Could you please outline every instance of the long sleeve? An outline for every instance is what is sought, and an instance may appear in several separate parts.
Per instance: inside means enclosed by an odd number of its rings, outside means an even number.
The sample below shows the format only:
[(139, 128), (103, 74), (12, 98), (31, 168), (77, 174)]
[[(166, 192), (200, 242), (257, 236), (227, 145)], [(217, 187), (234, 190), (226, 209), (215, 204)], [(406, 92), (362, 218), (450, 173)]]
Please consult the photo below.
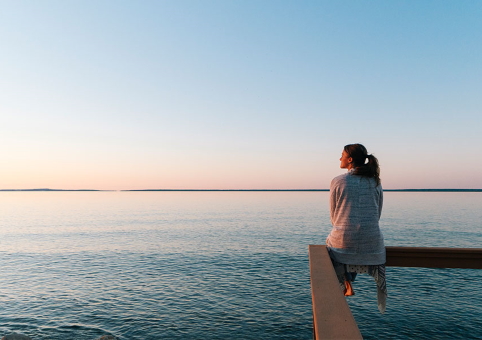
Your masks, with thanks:
[(337, 203), (337, 189), (335, 183), (334, 185), (334, 181), (333, 180), (330, 186), (330, 219), (333, 226), (334, 224), (334, 217), (336, 209)]
[(383, 191), (380, 183), (379, 185), (379, 199), (378, 204), (379, 214), (379, 218), (381, 217), (383, 204)]

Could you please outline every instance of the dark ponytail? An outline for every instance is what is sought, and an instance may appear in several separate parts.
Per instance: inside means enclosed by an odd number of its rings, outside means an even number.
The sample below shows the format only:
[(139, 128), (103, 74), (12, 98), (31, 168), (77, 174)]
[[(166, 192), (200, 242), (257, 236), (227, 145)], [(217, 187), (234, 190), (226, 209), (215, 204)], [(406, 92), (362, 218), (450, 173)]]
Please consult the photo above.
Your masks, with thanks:
[(375, 179), (378, 186), (380, 183), (380, 170), (378, 161), (376, 157), (372, 154), (368, 155), (366, 148), (360, 144), (349, 144), (344, 147), (344, 151), (353, 159), (353, 164), (355, 169), (353, 174), (367, 177), (371, 177)]

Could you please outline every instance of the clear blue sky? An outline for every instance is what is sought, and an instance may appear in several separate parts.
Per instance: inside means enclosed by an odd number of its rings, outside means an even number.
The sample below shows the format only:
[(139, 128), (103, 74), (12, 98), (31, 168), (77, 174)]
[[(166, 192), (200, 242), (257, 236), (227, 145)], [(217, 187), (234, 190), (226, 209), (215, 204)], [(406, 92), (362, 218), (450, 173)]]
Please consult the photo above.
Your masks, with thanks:
[(482, 142), (482, 1), (201, 1), (64, 1), (0, 1), (0, 139), (2, 146), (0, 169), (0, 188), (82, 188), (117, 189), (168, 188), (328, 188), (332, 177), (342, 173), (338, 160), (344, 144), (360, 142), (379, 158), (384, 188), (482, 188), (482, 161), (479, 155)]

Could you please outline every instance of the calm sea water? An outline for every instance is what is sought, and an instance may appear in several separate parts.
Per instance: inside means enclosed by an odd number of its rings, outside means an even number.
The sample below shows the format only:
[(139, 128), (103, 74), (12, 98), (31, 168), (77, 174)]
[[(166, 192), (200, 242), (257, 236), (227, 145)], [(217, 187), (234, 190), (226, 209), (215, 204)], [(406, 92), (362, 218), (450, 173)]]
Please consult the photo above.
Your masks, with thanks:
[[(107, 333), (123, 339), (312, 339), (312, 314), (307, 250), (308, 244), (323, 244), (330, 229), (327, 192), (1, 192), (0, 265), (0, 336), (14, 331), (29, 335), (35, 339), (95, 339)], [(376, 304), (376, 287), (371, 277), (360, 275), (355, 283), (356, 295), (349, 298), (349, 303), (365, 339), (482, 339), (482, 270), (391, 268), (387, 270), (389, 295), (386, 314), (379, 314)], [(381, 222), (387, 245), (413, 246), (482, 247), (482, 193), (424, 193), (386, 192), (384, 210)]]

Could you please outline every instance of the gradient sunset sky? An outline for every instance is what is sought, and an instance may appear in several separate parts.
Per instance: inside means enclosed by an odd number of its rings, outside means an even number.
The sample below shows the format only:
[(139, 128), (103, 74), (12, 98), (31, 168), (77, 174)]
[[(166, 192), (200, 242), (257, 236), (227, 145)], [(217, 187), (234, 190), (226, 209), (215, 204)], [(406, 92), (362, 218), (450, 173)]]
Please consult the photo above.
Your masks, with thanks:
[(363, 143), (380, 161), (383, 188), (482, 188), (482, 1), (362, 1), (288, 1), (276, 0), (210, 1), (196, 0), (148, 1), (58, 0), (27, 1), (0, 0), (0, 137), (1, 143), (0, 188), (129, 189), (161, 188), (176, 189), (327, 189), (332, 178), (346, 171), (339, 168), (339, 158), (344, 144)]

